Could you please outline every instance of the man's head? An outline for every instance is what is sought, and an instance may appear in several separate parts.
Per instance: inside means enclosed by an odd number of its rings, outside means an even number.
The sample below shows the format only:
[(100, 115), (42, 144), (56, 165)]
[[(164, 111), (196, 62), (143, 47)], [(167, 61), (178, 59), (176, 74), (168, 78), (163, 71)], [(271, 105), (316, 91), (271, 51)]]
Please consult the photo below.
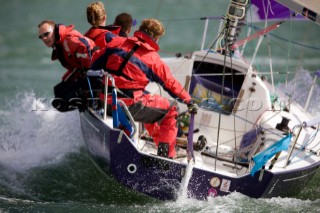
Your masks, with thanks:
[(162, 24), (159, 20), (151, 18), (149, 19), (144, 19), (141, 24), (139, 28), (139, 31), (142, 31), (146, 33), (150, 36), (157, 42), (159, 38), (165, 34), (165, 30)]
[(50, 20), (44, 20), (38, 25), (38, 29), (39, 39), (41, 39), (47, 47), (51, 47), (53, 46), (55, 41), (54, 32), (55, 22)]
[(127, 13), (122, 13), (118, 15), (117, 15), (114, 22), (114, 25), (120, 26), (122, 31), (126, 33), (128, 35), (130, 32), (132, 26), (133, 20), (131, 15)]
[(105, 26), (107, 16), (106, 11), (102, 2), (98, 1), (100, 2), (95, 2), (88, 5), (87, 8), (87, 20), (92, 26), (96, 27), (101, 26)]

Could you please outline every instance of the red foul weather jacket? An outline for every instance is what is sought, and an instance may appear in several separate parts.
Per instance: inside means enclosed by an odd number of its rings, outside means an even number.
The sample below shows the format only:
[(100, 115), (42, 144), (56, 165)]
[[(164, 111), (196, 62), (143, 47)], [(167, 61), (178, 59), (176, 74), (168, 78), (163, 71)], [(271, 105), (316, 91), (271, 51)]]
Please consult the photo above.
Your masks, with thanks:
[(87, 38), (79, 32), (73, 29), (75, 25), (66, 26), (58, 23), (55, 27), (55, 43), (53, 47), (52, 60), (58, 59), (63, 67), (65, 67), (68, 71), (63, 75), (62, 80), (66, 81), (72, 74), (75, 68), (82, 69), (86, 69), (90, 68), (91, 61), (92, 57), (92, 51), (95, 47), (95, 43), (91, 39)]
[(117, 37), (120, 32), (120, 29), (122, 29), (118, 26), (107, 26), (103, 27), (99, 26), (100, 27), (91, 27), (84, 35), (89, 38), (93, 40), (97, 46), (101, 49), (106, 46), (107, 43), (111, 41), (112, 38)]
[[(116, 87), (120, 89), (143, 90), (145, 89), (149, 82), (155, 82), (160, 84), (173, 98), (177, 98), (186, 103), (190, 102), (191, 98), (187, 91), (185, 91), (181, 84), (173, 77), (169, 68), (160, 58), (158, 53), (159, 47), (155, 41), (145, 33), (140, 31), (135, 31), (134, 37), (128, 38), (118, 37), (114, 38), (107, 44), (106, 48), (102, 49), (99, 53), (93, 57), (93, 62), (91, 68), (93, 70), (103, 69), (112, 74), (115, 80)], [(122, 69), (120, 67), (123, 62), (130, 51), (134, 54), (128, 59), (128, 61)], [(135, 52), (131, 50), (136, 49)]]

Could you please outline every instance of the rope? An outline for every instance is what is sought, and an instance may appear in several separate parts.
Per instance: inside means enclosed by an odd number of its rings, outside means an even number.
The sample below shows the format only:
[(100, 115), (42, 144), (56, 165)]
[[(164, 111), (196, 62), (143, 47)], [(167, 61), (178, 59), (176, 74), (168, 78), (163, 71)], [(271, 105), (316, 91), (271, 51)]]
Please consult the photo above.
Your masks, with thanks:
[(160, 0), (158, 3), (157, 9), (155, 17), (158, 17), (159, 15), (162, 3), (162, 0)]
[[(222, 83), (221, 88), (224, 88), (225, 81), (226, 63), (227, 55), (230, 54), (230, 58), (232, 58), (231, 55), (231, 53), (229, 53), (229, 47), (230, 47), (227, 40), (228, 39), (227, 36), (229, 35), (230, 25), (229, 27), (230, 22), (231, 21), (227, 19), (227, 22), (225, 28), (222, 30), (221, 35), (224, 33), (225, 51), (226, 51), (224, 54), (224, 60), (223, 64), (224, 64), (223, 68)], [(221, 123), (221, 119), (222, 113), (220, 109), (219, 111), (218, 126), (217, 139), (216, 152), (216, 156), (218, 156), (219, 143), (220, 133)], [(222, 89), (221, 92), (221, 100), (223, 99), (224, 91), (224, 89)], [(217, 157), (215, 160), (215, 170), (217, 167)], [(209, 52), (208, 50), (207, 55)], [(200, 67), (200, 63), (199, 66), (197, 67)]]
[[(303, 44), (303, 43), (289, 39), (287, 39), (284, 37), (279, 36), (273, 33), (269, 33), (269, 35), (283, 41), (291, 43), (295, 45), (315, 50), (320, 51), (320, 47)], [(210, 16), (208, 17), (204, 17), (198, 18), (200, 17), (194, 18), (188, 18), (170, 19), (161, 19), (162, 22), (168, 21), (169, 22), (175, 22), (184, 21), (197, 20), (201, 21), (205, 19), (206, 18), (213, 20), (220, 20), (221, 18), (221, 16)], [(243, 23), (247, 26), (257, 31), (263, 30), (260, 27), (252, 25), (253, 24)], [(250, 9), (251, 19), (252, 22), (252, 9)], [(293, 23), (293, 20), (292, 21)]]
[[(277, 35), (273, 33), (268, 33), (272, 36), (280, 40), (291, 43), (292, 44), (294, 44), (298, 46), (304, 47), (306, 48), (315, 50), (320, 51), (320, 47), (312, 46), (303, 44), (299, 42), (292, 40), (287, 39), (283, 37)], [(251, 27), (256, 30), (260, 30), (263, 29), (256, 26), (252, 25), (253, 26), (248, 26)]]
[(171, 20), (173, 17), (181, 1), (182, 0), (179, 0), (171, 15), (168, 21), (167, 22), (166, 26), (165, 27), (166, 30), (169, 24), (170, 24)]

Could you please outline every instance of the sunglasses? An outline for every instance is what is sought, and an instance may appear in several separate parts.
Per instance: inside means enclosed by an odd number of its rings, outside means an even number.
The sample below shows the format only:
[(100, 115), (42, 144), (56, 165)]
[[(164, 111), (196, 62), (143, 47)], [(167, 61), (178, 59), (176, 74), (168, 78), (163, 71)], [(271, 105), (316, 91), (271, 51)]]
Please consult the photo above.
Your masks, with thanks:
[(47, 31), (49, 32), (46, 32), (42, 34), (41, 33), (38, 37), (40, 38), (38, 39), (43, 39), (43, 38), (48, 36), (52, 31)]

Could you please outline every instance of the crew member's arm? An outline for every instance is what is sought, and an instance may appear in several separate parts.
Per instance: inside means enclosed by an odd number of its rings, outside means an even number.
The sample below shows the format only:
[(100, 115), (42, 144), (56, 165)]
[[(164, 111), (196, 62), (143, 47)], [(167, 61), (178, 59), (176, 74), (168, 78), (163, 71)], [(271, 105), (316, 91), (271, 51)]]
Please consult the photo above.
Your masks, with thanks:
[(168, 66), (159, 58), (158, 63), (157, 62), (153, 68), (155, 76), (154, 80), (160, 84), (173, 98), (178, 98), (183, 102), (187, 104), (191, 101), (191, 97), (189, 94), (183, 87), (174, 77), (171, 73), (171, 72)]

